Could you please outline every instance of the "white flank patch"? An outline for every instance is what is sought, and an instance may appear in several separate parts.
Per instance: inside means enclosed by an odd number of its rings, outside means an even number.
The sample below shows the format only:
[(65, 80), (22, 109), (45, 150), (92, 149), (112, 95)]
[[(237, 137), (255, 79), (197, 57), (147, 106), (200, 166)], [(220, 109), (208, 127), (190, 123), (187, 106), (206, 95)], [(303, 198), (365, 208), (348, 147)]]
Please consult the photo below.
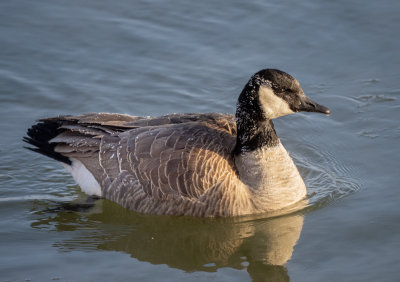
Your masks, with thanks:
[(101, 189), (99, 184), (90, 171), (78, 160), (74, 159), (70, 159), (72, 163), (71, 165), (66, 165), (68, 164), (62, 163), (62, 164), (73, 177), (76, 182), (81, 188), (81, 190), (85, 193), (89, 195), (93, 195), (102, 196)]

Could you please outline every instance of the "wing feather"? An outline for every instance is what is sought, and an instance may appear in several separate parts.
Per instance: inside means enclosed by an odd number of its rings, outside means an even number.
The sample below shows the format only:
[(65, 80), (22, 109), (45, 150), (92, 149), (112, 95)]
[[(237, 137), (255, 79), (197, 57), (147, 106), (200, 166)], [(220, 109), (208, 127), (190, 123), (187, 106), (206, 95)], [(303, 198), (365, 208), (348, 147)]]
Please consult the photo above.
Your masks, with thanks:
[[(228, 173), (233, 173), (233, 159), (231, 153), (234, 149), (236, 138), (236, 124), (232, 115), (222, 114), (176, 114), (153, 118), (102, 113), (76, 116), (66, 116), (40, 120), (43, 122), (58, 123), (61, 133), (48, 141), (56, 146), (54, 150), (64, 156), (81, 160), (102, 186), (103, 195), (107, 198), (131, 209), (143, 212), (161, 213), (171, 209), (170, 205), (160, 205), (165, 201), (171, 201), (177, 205), (184, 205), (185, 213), (194, 213), (202, 211), (201, 203), (194, 205), (193, 202), (198, 200), (207, 193), (211, 193), (215, 187), (226, 178)], [(158, 210), (159, 205), (164, 206), (163, 211)]]

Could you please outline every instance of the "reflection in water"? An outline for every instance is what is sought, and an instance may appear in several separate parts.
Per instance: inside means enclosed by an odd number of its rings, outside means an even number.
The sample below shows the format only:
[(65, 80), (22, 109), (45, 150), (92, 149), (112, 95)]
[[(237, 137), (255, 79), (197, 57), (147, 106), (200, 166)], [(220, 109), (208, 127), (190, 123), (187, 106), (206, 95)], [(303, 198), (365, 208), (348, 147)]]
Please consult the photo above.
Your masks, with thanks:
[(32, 224), (33, 228), (61, 231), (73, 231), (72, 239), (54, 243), (61, 250), (84, 250), (88, 251), (101, 250), (117, 251), (127, 253), (138, 260), (149, 262), (153, 264), (165, 264), (171, 267), (187, 271), (206, 271), (211, 272), (223, 267), (229, 267), (237, 269), (246, 269), (254, 281), (290, 281), (284, 264), (292, 257), (293, 249), (300, 236), (303, 223), (303, 215), (298, 213), (266, 219), (258, 217), (205, 219), (200, 218), (159, 216), (143, 215), (125, 209), (114, 203), (104, 200), (99, 200), (92, 207), (85, 211), (82, 210), (89, 206), (80, 204), (77, 211), (72, 211), (70, 204), (67, 208), (61, 206), (45, 209), (41, 207), (34, 212), (36, 219)]

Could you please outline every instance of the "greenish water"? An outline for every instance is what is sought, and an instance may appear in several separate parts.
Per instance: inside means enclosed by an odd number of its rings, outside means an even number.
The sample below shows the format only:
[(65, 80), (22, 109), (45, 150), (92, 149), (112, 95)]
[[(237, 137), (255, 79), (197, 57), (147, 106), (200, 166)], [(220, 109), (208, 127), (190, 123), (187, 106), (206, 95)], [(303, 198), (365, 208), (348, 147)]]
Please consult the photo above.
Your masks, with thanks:
[[(269, 1), (230, 1), (223, 4), (212, 1), (191, 2), (185, 1), (17, 1), (0, 2), (0, 281), (252, 281), (398, 281), (400, 217), (399, 173), (400, 169), (400, 69), (399, 2), (391, 0), (379, 1)], [(22, 137), (33, 122), (42, 117), (90, 112), (116, 112), (137, 115), (158, 115), (175, 112), (234, 112), (236, 100), (243, 86), (254, 72), (266, 67), (279, 68), (295, 76), (312, 99), (330, 108), (333, 113), (329, 117), (313, 114), (298, 114), (276, 120), (275, 127), (284, 145), (294, 159), (307, 185), (310, 204), (307, 208), (289, 215), (271, 218), (264, 216), (224, 219), (209, 219), (149, 216), (128, 211), (106, 200), (85, 204), (86, 198), (58, 163), (23, 149)]]

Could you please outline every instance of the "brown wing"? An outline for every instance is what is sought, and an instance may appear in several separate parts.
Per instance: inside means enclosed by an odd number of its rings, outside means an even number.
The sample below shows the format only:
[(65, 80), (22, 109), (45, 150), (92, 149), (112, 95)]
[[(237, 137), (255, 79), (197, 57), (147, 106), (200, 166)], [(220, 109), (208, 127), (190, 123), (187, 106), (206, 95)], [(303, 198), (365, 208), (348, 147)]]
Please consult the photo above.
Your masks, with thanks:
[(101, 185), (105, 197), (126, 207), (143, 212), (161, 213), (154, 210), (159, 202), (171, 200), (176, 203), (196, 200), (208, 190), (218, 184), (230, 173), (234, 172), (231, 153), (235, 145), (236, 135), (236, 126), (232, 115), (220, 114), (196, 114), (170, 115), (154, 118), (135, 117), (123, 115), (105, 114), (91, 114), (73, 117), (62, 117), (43, 120), (50, 122), (58, 122), (64, 131), (49, 142), (56, 144), (55, 151), (67, 157), (78, 159), (90, 170)]

